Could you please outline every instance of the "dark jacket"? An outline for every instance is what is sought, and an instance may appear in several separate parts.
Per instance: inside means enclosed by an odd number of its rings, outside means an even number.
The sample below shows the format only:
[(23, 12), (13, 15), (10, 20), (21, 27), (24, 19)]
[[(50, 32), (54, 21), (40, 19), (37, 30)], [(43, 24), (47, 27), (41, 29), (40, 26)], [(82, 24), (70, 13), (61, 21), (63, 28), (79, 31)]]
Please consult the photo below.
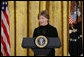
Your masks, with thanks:
[[(48, 38), (49, 37), (58, 37), (57, 29), (54, 27), (48, 24), (49, 25), (44, 26), (40, 26), (35, 29), (34, 32), (33, 37), (36, 37), (42, 35)], [(48, 56), (55, 56), (55, 49), (51, 49), (51, 50)], [(45, 50), (46, 50), (46, 49), (45, 48)]]

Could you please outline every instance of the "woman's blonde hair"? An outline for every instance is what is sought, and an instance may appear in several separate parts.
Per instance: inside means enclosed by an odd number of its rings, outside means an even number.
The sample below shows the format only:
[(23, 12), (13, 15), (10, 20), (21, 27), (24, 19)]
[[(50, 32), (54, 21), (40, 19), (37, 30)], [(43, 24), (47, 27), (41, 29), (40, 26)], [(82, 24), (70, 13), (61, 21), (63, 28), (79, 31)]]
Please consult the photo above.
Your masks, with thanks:
[(49, 15), (48, 11), (44, 10), (45, 11), (41, 11), (38, 15), (38, 20), (41, 15), (47, 18), (48, 19), (49, 19)]

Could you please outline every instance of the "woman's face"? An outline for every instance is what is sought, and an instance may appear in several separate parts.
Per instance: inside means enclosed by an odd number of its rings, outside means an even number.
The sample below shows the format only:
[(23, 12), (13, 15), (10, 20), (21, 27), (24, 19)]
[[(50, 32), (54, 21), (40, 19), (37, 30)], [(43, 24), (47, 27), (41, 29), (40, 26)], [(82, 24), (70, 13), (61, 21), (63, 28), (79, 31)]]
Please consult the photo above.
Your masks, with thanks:
[(44, 26), (48, 24), (48, 19), (45, 17), (41, 15), (39, 18), (39, 20), (40, 26)]

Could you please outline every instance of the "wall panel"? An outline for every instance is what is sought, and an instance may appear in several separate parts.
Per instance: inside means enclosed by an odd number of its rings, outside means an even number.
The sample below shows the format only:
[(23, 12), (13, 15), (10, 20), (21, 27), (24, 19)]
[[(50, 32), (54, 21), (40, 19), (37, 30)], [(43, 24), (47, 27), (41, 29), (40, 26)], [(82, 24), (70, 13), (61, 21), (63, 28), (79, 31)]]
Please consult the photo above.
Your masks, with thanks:
[(14, 1), (10, 1), (8, 2), (9, 14), (9, 24), (10, 28), (9, 26), (10, 30), (10, 37), (11, 49), (11, 55), (14, 56), (15, 56), (15, 25), (14, 12)]
[(16, 56), (27, 56), (27, 49), (22, 48), (22, 43), (23, 37), (27, 37), (27, 2), (25, 1), (16, 1)]

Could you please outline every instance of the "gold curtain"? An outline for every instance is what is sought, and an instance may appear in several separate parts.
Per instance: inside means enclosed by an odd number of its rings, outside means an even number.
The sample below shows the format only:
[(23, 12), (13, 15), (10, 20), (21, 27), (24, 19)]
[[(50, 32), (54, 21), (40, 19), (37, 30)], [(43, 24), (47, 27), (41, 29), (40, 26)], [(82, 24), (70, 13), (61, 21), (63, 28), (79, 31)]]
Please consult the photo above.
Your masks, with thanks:
[[(68, 30), (69, 32), (69, 27), (68, 22), (70, 11), (70, 7), (71, 1), (10, 1), (8, 2), (9, 12), (9, 16), (10, 28), (10, 32), (11, 48), (11, 55), (14, 56), (33, 56), (34, 54), (32, 50), (30, 49), (26, 49), (22, 48), (22, 45), (21, 47), (23, 37), (31, 37), (33, 36), (33, 32), (35, 28), (39, 26), (38, 17), (38, 13), (43, 10), (47, 10), (49, 12), (50, 18), (49, 22), (52, 26), (56, 27), (58, 32), (58, 37), (59, 35), (62, 44), (61, 48), (55, 48), (55, 56), (67, 56), (68, 54), (68, 48), (69, 44), (68, 46), (69, 33)], [(83, 1), (80, 1), (81, 8), (82, 12), (82, 21), (83, 19)]]

